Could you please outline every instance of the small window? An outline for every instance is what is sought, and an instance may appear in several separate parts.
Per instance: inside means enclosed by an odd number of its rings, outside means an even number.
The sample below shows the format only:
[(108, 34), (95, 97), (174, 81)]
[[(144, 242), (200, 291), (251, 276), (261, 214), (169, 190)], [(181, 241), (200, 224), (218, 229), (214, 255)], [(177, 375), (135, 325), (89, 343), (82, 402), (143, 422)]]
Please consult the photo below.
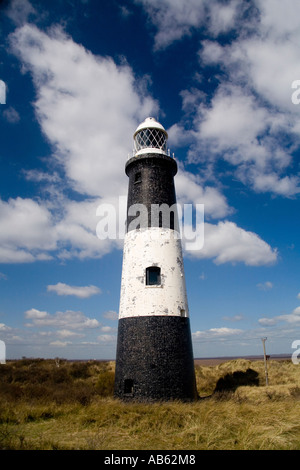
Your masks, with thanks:
[(154, 266), (146, 268), (146, 285), (161, 285), (161, 270), (159, 267), (155, 267)]
[(142, 181), (141, 172), (137, 172), (135, 175), (134, 183), (140, 183)]
[(183, 309), (180, 309), (180, 311), (181, 317), (185, 317), (186, 315), (185, 309), (181, 308)]
[(133, 380), (131, 379), (125, 379), (124, 384), (124, 394), (132, 394), (133, 392)]

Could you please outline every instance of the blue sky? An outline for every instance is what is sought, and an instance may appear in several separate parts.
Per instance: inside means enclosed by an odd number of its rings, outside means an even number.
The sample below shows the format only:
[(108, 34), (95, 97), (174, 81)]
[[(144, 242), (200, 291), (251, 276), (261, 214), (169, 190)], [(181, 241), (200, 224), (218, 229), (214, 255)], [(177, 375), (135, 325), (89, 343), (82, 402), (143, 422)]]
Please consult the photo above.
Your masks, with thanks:
[(137, 126), (148, 116), (155, 116), (169, 132), (168, 144), (180, 168), (175, 180), (178, 203), (205, 204), (204, 247), (199, 251), (184, 251), (185, 270), (195, 357), (262, 355), (262, 337), (267, 337), (267, 354), (292, 353), (292, 341), (300, 339), (299, 153), (300, 115), (296, 80), (300, 80), (300, 3), (296, 0), (187, 0), (97, 0), (44, 1), (14, 0), (0, 2), (0, 79), (6, 86), (0, 97), (0, 339), (6, 342), (7, 357), (49, 357), (113, 359), (115, 355), (122, 259), (122, 240), (99, 240), (96, 233), (98, 205), (107, 203), (118, 205), (119, 197), (127, 195), (127, 178), (124, 171), (126, 161), (133, 148), (132, 136)]

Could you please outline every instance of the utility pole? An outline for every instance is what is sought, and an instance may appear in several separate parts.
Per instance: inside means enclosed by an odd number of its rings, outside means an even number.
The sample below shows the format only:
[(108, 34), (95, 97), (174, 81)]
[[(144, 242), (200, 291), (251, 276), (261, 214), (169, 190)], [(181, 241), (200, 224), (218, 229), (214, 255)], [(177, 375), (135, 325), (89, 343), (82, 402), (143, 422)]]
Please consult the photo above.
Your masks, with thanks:
[(264, 338), (261, 338), (263, 344), (264, 356), (265, 375), (266, 381), (266, 385), (268, 385), (268, 378), (267, 361), (265, 345), (265, 341), (267, 340), (267, 337)]

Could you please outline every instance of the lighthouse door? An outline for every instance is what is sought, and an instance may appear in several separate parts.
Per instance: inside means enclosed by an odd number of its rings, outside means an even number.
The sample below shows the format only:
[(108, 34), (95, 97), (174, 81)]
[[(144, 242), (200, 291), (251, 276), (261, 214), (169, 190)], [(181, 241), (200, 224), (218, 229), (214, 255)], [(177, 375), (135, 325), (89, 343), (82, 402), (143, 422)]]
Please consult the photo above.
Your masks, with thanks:
[(131, 379), (125, 379), (124, 384), (124, 394), (133, 394), (133, 380)]

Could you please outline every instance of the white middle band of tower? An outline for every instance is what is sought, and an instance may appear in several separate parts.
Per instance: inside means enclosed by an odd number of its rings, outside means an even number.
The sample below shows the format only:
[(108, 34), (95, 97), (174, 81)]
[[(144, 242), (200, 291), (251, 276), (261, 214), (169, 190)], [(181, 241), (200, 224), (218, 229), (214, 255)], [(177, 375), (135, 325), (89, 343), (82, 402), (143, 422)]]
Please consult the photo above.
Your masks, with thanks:
[[(124, 241), (123, 261), (119, 318), (143, 316), (179, 316), (188, 317), (188, 309), (182, 253), (181, 240), (177, 231), (159, 227), (151, 227), (151, 228), (131, 230), (126, 235)], [(147, 272), (156, 268), (159, 272), (159, 282), (151, 286), (147, 281)]]

